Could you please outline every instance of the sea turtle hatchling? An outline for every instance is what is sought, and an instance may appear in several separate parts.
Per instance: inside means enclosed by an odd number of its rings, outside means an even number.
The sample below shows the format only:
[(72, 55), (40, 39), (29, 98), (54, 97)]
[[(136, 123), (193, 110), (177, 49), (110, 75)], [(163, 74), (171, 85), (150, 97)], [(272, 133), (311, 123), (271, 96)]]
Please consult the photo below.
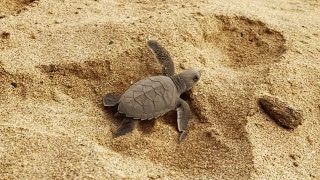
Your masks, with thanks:
[(164, 48), (155, 40), (147, 40), (147, 45), (153, 53), (155, 57), (162, 65), (162, 71), (163, 75), (148, 77), (135, 83), (121, 95), (116, 95), (112, 93), (109, 93), (103, 97), (103, 102), (104, 106), (114, 106), (118, 105), (118, 113), (125, 116), (120, 126), (114, 134), (114, 137), (122, 136), (133, 130), (137, 121), (140, 120), (149, 120), (163, 115), (169, 111), (176, 109), (177, 113), (177, 119), (178, 129), (181, 134), (179, 140), (181, 141), (186, 137), (188, 124), (191, 114), (190, 108), (186, 101), (181, 99), (180, 95), (193, 87), (200, 79), (200, 71), (193, 69), (185, 70), (179, 74), (175, 75), (174, 64), (168, 51)]

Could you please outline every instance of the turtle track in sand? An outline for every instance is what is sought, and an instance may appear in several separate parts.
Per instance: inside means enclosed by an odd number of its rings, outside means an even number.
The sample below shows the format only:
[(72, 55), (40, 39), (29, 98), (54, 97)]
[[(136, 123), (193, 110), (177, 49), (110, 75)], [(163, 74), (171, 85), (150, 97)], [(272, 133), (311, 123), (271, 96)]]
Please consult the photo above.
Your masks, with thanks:
[[(149, 74), (153, 74), (153, 68), (149, 68), (148, 65), (142, 64), (137, 61), (133, 62), (135, 67), (139, 67), (140, 71), (136, 72), (124, 70), (121, 72), (121, 78), (119, 79), (115, 73), (119, 73), (112, 69), (115, 68), (120, 68), (113, 65), (119, 66), (117, 61), (124, 62), (129, 61), (129, 59), (139, 59), (141, 53), (138, 48), (135, 54), (127, 51), (123, 54), (118, 57), (111, 59), (106, 58), (106, 59), (87, 60), (83, 62), (77, 62), (56, 64), (42, 65), (36, 67), (46, 76), (48, 83), (63, 91), (64, 93), (73, 98), (84, 98), (89, 99), (95, 102), (100, 102), (102, 96), (109, 92), (116, 92), (121, 93), (125, 91), (130, 85), (130, 83), (137, 81), (140, 77), (146, 76), (146, 72)], [(131, 67), (129, 65), (126, 69)]]
[(63, 91), (67, 95), (73, 98), (88, 98), (93, 100), (98, 96), (102, 94), (104, 88), (107, 83), (102, 83), (108, 80), (110, 76), (110, 62), (106, 60), (104, 61), (86, 61), (82, 63), (55, 64), (46, 65), (42, 65), (38, 67), (46, 76), (48, 79), (48, 83)]

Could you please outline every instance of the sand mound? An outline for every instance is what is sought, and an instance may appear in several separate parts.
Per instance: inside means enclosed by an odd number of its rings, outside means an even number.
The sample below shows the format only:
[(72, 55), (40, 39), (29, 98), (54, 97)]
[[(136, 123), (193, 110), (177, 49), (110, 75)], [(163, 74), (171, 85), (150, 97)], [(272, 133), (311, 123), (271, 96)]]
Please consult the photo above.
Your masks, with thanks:
[[(79, 178), (99, 179), (138, 178), (261, 179), (295, 178), (299, 179), (318, 178), (320, 165), (319, 144), (316, 140), (319, 135), (320, 101), (320, 64), (317, 58), (320, 52), (318, 31), (320, 20), (304, 15), (305, 11), (315, 16), (319, 10), (319, 4), (296, 1), (292, 3), (266, 2), (241, 3), (225, 1), (210, 3), (194, 1), (182, 4), (171, 1), (122, 1), (118, 2), (110, 1), (73, 0), (59, 1), (42, 0), (37, 2), (27, 1), (4, 1), (0, 3), (3, 10), (0, 15), (16, 15), (1, 18), (0, 39), (0, 99), (1, 103), (0, 122), (0, 176), (6, 178)], [(102, 107), (101, 98), (107, 92), (124, 92), (131, 83), (144, 77), (161, 73), (161, 68), (145, 45), (147, 39), (156, 39), (168, 49), (175, 61), (177, 73), (189, 67), (203, 69), (203, 77), (198, 85), (182, 96), (192, 107), (194, 116), (189, 126), (190, 131), (184, 143), (177, 144), (176, 112), (171, 112), (157, 120), (142, 122), (132, 134), (112, 140), (112, 132), (122, 120), (112, 116), (116, 109)], [(262, 112), (257, 103), (257, 97), (266, 93), (280, 97), (289, 104), (293, 104), (303, 112), (305, 122), (294, 131), (281, 128)], [(268, 16), (273, 13), (277, 18)], [(34, 7), (26, 9), (32, 3)]]

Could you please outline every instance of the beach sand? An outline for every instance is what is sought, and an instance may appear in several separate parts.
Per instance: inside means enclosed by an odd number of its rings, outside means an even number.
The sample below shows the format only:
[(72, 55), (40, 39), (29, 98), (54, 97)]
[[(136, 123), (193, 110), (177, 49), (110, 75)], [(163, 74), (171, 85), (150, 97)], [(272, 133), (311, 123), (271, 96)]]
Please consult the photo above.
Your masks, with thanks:
[[(99, 179), (253, 179), (320, 179), (320, 81), (320, 2), (316, 0), (258, 1), (237, 1), (225, 0), (209, 1), (138, 0), (134, 1), (92, 0), (1, 0), (0, 6), (0, 179), (60, 179), (64, 178)], [(194, 116), (189, 124), (189, 133), (185, 141), (179, 145), (175, 110), (156, 120), (142, 122), (131, 134), (113, 140), (112, 133), (119, 125), (121, 119), (113, 116), (115, 108), (103, 108), (101, 100), (103, 95), (109, 92), (123, 93), (133, 82), (148, 76), (161, 74), (161, 67), (146, 46), (147, 39), (157, 39), (172, 55), (177, 73), (187, 68), (197, 68), (202, 70), (201, 81), (181, 97), (190, 103)], [(257, 99), (265, 94), (279, 98), (302, 112), (305, 121), (292, 131), (279, 126), (258, 107)]]

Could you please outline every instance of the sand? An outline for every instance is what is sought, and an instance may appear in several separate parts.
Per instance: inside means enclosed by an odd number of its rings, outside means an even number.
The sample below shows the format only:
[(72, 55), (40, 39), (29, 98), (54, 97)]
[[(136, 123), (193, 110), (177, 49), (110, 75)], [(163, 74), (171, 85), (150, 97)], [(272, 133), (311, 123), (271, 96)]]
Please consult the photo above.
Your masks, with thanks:
[[(93, 0), (1, 0), (0, 5), (0, 147), (0, 179), (120, 179), (258, 179), (320, 179), (320, 155), (320, 80), (320, 2), (316, 0), (260, 1), (233, 1), (229, 0), (207, 1), (175, 1), (171, 0), (157, 1), (141, 0), (131, 1)], [(161, 67), (146, 46), (147, 39), (156, 39), (169, 50), (176, 64), (175, 68), (178, 73), (187, 68), (197, 68), (203, 71), (201, 81), (190, 91), (182, 96), (190, 105), (194, 114), (189, 126), (189, 134), (183, 143), (177, 144), (178, 135), (175, 111), (153, 121), (143, 122), (132, 134), (112, 140), (112, 133), (122, 120), (113, 116), (115, 109), (102, 107), (101, 97), (108, 92), (124, 92), (130, 84), (144, 77), (161, 73)], [(258, 107), (257, 98), (265, 94), (280, 98), (300, 110), (304, 117), (304, 122), (292, 131), (279, 126)]]

